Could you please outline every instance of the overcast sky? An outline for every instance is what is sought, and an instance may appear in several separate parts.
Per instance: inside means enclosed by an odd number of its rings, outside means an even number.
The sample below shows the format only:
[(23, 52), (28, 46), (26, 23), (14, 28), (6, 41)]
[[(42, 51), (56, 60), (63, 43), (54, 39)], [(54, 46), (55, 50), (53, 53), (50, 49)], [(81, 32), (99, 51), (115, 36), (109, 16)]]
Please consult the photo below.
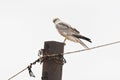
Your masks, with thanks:
[[(93, 43), (89, 43), (85, 41), (84, 40), (85, 44), (91, 47), (116, 41), (120, 40), (120, 0), (0, 0), (0, 64), (1, 62), (0, 69), (0, 80), (6, 80), (13, 75), (29, 65), (32, 62), (38, 58), (37, 53), (39, 49), (43, 48), (45, 40), (46, 41), (53, 41), (51, 40), (62, 42), (64, 38), (58, 34), (57, 30), (56, 30), (54, 25), (52, 22), (53, 18), (57, 17), (64, 21), (64, 22), (68, 23), (80, 31), (81, 34), (90, 38), (92, 38), (91, 39)], [(63, 67), (63, 72), (62, 79), (65, 80), (120, 80), (120, 44), (117, 44), (113, 45), (101, 48), (83, 52), (77, 53), (75, 54), (65, 55), (65, 60), (66, 58), (67, 62)], [(36, 76), (36, 78), (31, 78), (29, 75), (27, 70), (22, 73), (11, 80), (40, 80), (42, 72), (42, 65), (38, 64), (35, 64), (32, 69), (34, 73)], [(83, 49), (83, 48), (80, 44), (69, 41), (67, 41), (64, 50), (64, 52), (73, 51)]]

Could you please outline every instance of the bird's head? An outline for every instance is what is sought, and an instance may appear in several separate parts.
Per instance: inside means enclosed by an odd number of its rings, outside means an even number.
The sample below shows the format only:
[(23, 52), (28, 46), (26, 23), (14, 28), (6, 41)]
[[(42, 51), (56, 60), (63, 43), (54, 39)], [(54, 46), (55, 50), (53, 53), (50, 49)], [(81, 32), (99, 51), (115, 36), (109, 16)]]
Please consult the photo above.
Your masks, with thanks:
[(53, 23), (56, 23), (60, 21), (60, 19), (58, 18), (54, 18), (53, 21)]

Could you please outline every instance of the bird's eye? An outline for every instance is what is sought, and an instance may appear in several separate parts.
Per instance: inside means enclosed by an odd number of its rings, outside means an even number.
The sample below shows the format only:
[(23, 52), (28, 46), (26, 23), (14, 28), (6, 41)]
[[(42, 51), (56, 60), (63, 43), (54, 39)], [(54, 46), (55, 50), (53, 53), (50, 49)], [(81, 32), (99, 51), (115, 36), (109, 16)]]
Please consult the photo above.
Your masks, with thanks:
[(56, 19), (54, 19), (53, 22), (54, 23), (58, 20)]

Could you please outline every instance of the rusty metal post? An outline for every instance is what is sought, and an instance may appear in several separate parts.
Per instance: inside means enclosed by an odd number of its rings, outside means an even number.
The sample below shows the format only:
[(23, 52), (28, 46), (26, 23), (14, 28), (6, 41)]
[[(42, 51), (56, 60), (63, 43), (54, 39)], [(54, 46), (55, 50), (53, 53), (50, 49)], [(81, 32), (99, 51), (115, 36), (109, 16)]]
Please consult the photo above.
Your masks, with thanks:
[[(45, 57), (43, 61), (43, 68), (42, 75), (41, 79), (44, 80), (62, 80), (62, 68), (63, 64), (60, 63), (63, 63), (63, 55), (59, 55), (57, 56), (49, 57)], [(55, 54), (60, 54), (64, 52), (64, 43), (53, 41), (47, 41), (46, 43), (45, 41), (43, 52), (43, 56)]]

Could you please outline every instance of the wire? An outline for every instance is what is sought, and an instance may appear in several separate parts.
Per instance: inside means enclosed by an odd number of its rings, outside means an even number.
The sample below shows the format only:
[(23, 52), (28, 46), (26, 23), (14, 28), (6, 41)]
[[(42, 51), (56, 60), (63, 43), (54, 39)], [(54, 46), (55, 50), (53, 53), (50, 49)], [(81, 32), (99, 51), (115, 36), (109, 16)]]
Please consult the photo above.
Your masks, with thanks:
[[(42, 57), (44, 57), (48, 56), (48, 57), (52, 56), (63, 55), (70, 54), (74, 53), (81, 52), (94, 49), (107, 46), (115, 44), (120, 43), (120, 41), (118, 41), (110, 43), (97, 46), (86, 49), (78, 50), (64, 53), (58, 54), (46, 55)], [(27, 69), (29, 68), (27, 67), (25, 68), (19, 72), (17, 73), (13, 76), (8, 79), (9, 80), (10, 80), (21, 73)], [(38, 58), (38, 59), (33, 62), (33, 63), (37, 62), (40, 58)]]
[[(9, 80), (10, 80), (18, 75), (24, 71), (28, 69), (29, 72), (29, 68), (31, 73), (32, 72), (30, 68), (30, 67), (33, 67), (31, 66), (36, 64), (36, 62), (39, 62), (40, 58), (38, 58), (38, 59), (31, 63), (30, 64), (30, 65), (29, 65), (25, 68), (20, 71), (8, 79)], [(33, 74), (33, 78), (34, 76), (33, 72), (32, 75), (29, 73), (31, 77)]]
[(27, 67), (17, 73), (13, 76), (8, 79), (9, 80), (10, 80), (18, 75), (27, 69), (29, 68)]
[(120, 43), (120, 41), (118, 41), (110, 43), (97, 46), (86, 49), (78, 50), (70, 52), (63, 53), (65, 54), (69, 54), (74, 53), (81, 52), (94, 49), (103, 47), (115, 44)]

